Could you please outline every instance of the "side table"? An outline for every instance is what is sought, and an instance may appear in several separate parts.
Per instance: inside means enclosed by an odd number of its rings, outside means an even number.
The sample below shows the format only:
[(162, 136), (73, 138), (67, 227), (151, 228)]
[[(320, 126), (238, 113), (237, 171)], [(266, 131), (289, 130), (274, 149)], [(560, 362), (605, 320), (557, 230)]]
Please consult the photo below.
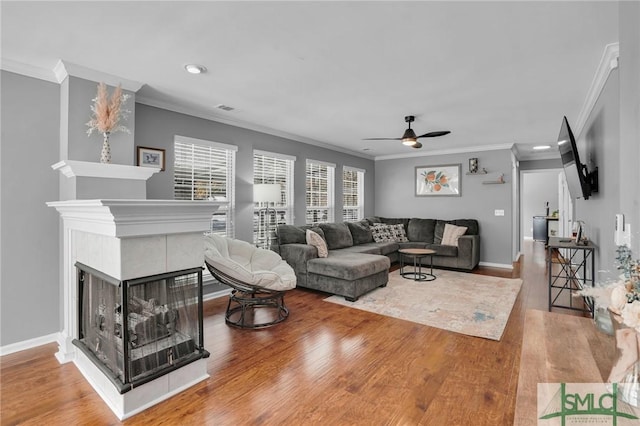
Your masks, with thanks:
[[(412, 249), (401, 249), (398, 251), (400, 255), (400, 274), (403, 278), (412, 279), (415, 281), (432, 281), (436, 279), (436, 277), (433, 273), (433, 263), (432, 255), (436, 253), (436, 250), (428, 249), (410, 248)], [(428, 256), (430, 259), (429, 265), (430, 269), (430, 273), (422, 272), (422, 266), (421, 259)], [(405, 266), (404, 257), (406, 256), (413, 260), (413, 271), (407, 272), (404, 271)]]
[[(573, 293), (586, 287), (593, 287), (595, 275), (594, 252), (596, 247), (590, 242), (586, 244), (577, 244), (573, 240), (551, 237), (548, 244), (548, 253), (547, 257), (549, 286), (549, 312), (554, 307), (585, 312), (593, 316), (594, 312), (594, 301), (589, 297), (584, 297), (584, 306), (577, 306), (574, 300)], [(560, 270), (556, 272), (553, 268), (554, 263), (559, 265)], [(558, 260), (554, 262), (554, 253), (557, 249), (558, 253)]]

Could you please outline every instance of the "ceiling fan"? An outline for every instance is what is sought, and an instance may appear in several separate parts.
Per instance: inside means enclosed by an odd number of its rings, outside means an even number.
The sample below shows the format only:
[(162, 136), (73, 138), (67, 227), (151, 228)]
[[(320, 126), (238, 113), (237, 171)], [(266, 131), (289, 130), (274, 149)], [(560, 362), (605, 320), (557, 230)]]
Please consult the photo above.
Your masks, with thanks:
[(437, 137), (446, 135), (450, 133), (450, 131), (437, 131), (429, 132), (419, 136), (416, 135), (413, 129), (411, 129), (411, 123), (415, 121), (415, 116), (405, 116), (405, 122), (409, 123), (408, 126), (409, 126), (405, 131), (402, 137), (398, 138), (366, 138), (362, 140), (401, 140), (404, 145), (410, 146), (417, 149), (423, 147), (422, 143), (421, 143), (416, 140), (420, 138), (431, 137)]

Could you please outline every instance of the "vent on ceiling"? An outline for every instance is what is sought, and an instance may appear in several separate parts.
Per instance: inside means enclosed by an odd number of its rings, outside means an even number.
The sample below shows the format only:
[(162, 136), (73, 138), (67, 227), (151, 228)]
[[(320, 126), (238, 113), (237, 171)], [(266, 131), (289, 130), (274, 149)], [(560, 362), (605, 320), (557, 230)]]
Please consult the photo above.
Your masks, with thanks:
[(232, 111), (236, 108), (231, 107), (227, 105), (222, 104), (218, 104), (217, 106), (216, 104), (216, 108), (226, 111)]

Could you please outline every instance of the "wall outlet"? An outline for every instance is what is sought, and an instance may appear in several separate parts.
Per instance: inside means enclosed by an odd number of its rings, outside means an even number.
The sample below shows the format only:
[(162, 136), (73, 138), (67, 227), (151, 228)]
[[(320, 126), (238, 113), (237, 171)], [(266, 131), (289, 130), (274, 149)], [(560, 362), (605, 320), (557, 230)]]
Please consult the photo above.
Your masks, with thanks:
[(500, 210), (497, 209), (494, 211), (494, 215), (497, 216), (503, 216), (505, 215), (505, 211), (501, 209)]

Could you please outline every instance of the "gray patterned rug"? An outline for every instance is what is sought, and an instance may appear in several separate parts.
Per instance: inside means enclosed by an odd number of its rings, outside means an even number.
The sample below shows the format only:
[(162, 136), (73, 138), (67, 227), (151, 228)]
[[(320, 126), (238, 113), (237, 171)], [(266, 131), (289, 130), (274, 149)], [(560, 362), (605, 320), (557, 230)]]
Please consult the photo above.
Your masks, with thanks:
[(501, 337), (522, 284), (522, 279), (510, 279), (443, 270), (434, 270), (436, 280), (428, 282), (418, 282), (400, 277), (398, 270), (389, 274), (389, 282), (386, 287), (377, 289), (360, 297), (356, 302), (349, 302), (340, 296), (332, 296), (323, 300), (330, 302), (383, 315), (410, 321), (459, 333), (499, 341)]

